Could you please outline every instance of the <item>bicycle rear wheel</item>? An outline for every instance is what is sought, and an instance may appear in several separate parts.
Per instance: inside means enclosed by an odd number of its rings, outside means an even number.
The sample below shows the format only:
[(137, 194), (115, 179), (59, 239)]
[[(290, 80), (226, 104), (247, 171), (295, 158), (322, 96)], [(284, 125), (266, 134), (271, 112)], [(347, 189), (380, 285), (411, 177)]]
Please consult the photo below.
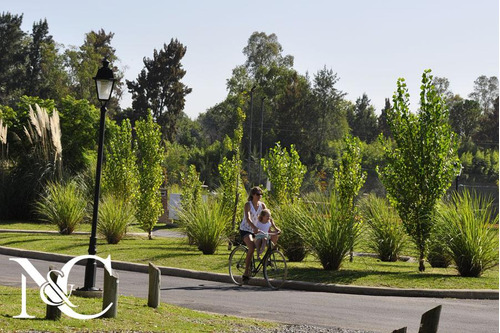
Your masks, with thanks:
[(248, 249), (244, 246), (241, 245), (234, 248), (229, 257), (229, 274), (233, 282), (238, 285), (242, 285), (242, 276), (245, 271), (245, 261)]
[(272, 250), (268, 257), (265, 260), (263, 269), (264, 277), (269, 286), (274, 289), (278, 289), (282, 286), (285, 281), (287, 277), (287, 265), (286, 260), (283, 254), (277, 250)]

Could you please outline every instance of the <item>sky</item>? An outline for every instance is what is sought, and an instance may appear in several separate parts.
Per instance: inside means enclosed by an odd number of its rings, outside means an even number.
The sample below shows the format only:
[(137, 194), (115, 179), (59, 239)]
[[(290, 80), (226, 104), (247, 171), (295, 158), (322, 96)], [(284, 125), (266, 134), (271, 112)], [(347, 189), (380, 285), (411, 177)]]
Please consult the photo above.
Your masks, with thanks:
[[(432, 69), (432, 75), (449, 78), (451, 91), (464, 97), (473, 91), (474, 82), (480, 75), (499, 76), (499, 0), (317, 0), (304, 1), (294, 0), (241, 1), (233, 0), (218, 1), (168, 0), (116, 1), (2, 0), (1, 11), (23, 15), (23, 31), (31, 32), (33, 22), (46, 18), (49, 25), (49, 32), (56, 42), (69, 46), (81, 46), (86, 33), (103, 29), (114, 34), (112, 44), (120, 61), (117, 65), (125, 74), (125, 79), (135, 80), (144, 66), (143, 57), (152, 58), (154, 49), (159, 50), (174, 37), (187, 47), (187, 53), (181, 62), (187, 72), (183, 81), (193, 92), (186, 96), (185, 112), (192, 119), (223, 100), (227, 96), (226, 82), (235, 67), (246, 61), (242, 51), (253, 32), (275, 33), (283, 49), (283, 55), (294, 55), (294, 68), (301, 74), (309, 73), (311, 78), (322, 68), (332, 69), (340, 79), (336, 87), (346, 93), (348, 99), (354, 102), (365, 92), (378, 112), (383, 108), (386, 98), (392, 98), (398, 78), (404, 77), (408, 85), (412, 110), (417, 110), (421, 77), (424, 69)], [(126, 92), (121, 102), (122, 107), (131, 106), (131, 96)]]

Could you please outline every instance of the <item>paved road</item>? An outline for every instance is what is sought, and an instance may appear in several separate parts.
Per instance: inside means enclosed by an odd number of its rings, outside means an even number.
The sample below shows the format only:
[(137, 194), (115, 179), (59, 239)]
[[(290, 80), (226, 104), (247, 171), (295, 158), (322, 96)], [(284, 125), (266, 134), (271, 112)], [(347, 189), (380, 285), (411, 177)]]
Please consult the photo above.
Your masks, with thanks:
[[(162, 276), (162, 301), (168, 303), (182, 306), (193, 309), (225, 314), (250, 317), (296, 324), (306, 324), (329, 327), (339, 327), (379, 332), (388, 332), (408, 325), (408, 332), (417, 332), (421, 314), (439, 304), (443, 305), (439, 333), (473, 332), (499, 332), (499, 300), (467, 300), (365, 296), (286, 290), (272, 291), (267, 288), (249, 286), (239, 287), (230, 284), (167, 276)], [(119, 289), (121, 294), (147, 298), (148, 274), (123, 271), (119, 271)], [(20, 287), (22, 269), (17, 263), (8, 260), (8, 256), (0, 255), (0, 284)], [(84, 267), (74, 266), (69, 281), (77, 286), (82, 286)], [(41, 273), (47, 271), (51, 262), (29, 259)], [(98, 286), (102, 281), (102, 269), (98, 269)], [(28, 286), (36, 287), (34, 282), (28, 277)], [(62, 267), (62, 263), (53, 263), (57, 267)]]

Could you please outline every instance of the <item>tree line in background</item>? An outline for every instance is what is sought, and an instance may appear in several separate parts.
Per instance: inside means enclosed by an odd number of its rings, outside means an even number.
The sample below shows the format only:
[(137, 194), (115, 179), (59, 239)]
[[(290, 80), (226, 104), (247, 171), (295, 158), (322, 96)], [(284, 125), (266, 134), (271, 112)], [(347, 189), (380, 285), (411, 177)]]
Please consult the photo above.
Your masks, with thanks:
[[(181, 184), (181, 175), (187, 173), (190, 165), (194, 165), (202, 181), (212, 190), (220, 186), (224, 174), (220, 167), (224, 160), (228, 163), (237, 156), (242, 170), (241, 183), (248, 187), (265, 182), (266, 173), (261, 162), (279, 142), (282, 147), (293, 148), (307, 169), (302, 191), (324, 190), (332, 186), (335, 169), (339, 164), (345, 134), (360, 138), (363, 169), (368, 172), (368, 186), (378, 179), (375, 168), (386, 163), (381, 143), (377, 138), (381, 134), (390, 141), (393, 137), (387, 122), (387, 115), (392, 106), (389, 98), (378, 116), (366, 93), (351, 102), (338, 87), (339, 77), (332, 69), (325, 67), (312, 74), (300, 74), (294, 68), (293, 55), (285, 55), (276, 35), (257, 32), (252, 34), (243, 50), (246, 62), (235, 67), (227, 81), (227, 97), (192, 120), (183, 113), (185, 97), (192, 89), (181, 82), (186, 72), (181, 63), (188, 48), (175, 38), (153, 53), (152, 58), (144, 57), (144, 67), (135, 80), (124, 82), (123, 71), (115, 66), (119, 59), (112, 45), (113, 33), (102, 30), (87, 33), (81, 46), (64, 47), (52, 39), (47, 21), (34, 22), (31, 33), (21, 30), (23, 16), (3, 12), (0, 16), (0, 117), (3, 128), (9, 128), (2, 144), (2, 164), (3, 184), (10, 180), (9, 205), (22, 216), (28, 215), (27, 203), (32, 202), (41, 188), (39, 180), (47, 165), (32, 159), (32, 147), (25, 137), (24, 127), (29, 124), (29, 109), (36, 104), (48, 111), (57, 110), (60, 117), (62, 156), (61, 172), (66, 176), (92, 177), (90, 171), (95, 160), (98, 107), (93, 78), (104, 56), (113, 64), (118, 81), (107, 121), (108, 138), (112, 138), (116, 126), (128, 119), (133, 130), (136, 122), (150, 115), (159, 126), (163, 138), (165, 181), (168, 185)], [(462, 177), (493, 183), (498, 183), (498, 78), (481, 76), (474, 83), (473, 90), (467, 99), (452, 93), (448, 79), (436, 76), (432, 83), (444, 98), (449, 109), (450, 126), (460, 136), (459, 155), (463, 168)], [(121, 109), (119, 101), (125, 88), (132, 94), (132, 108)], [(226, 138), (232, 138), (240, 125), (240, 145), (237, 150)], [(243, 122), (237, 109), (244, 113)]]

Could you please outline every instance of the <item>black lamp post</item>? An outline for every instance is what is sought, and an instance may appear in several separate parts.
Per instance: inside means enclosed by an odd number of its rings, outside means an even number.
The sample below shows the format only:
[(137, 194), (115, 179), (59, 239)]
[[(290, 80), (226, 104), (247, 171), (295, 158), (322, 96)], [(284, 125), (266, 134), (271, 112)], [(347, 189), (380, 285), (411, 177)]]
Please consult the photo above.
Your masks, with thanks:
[[(103, 153), (103, 147), (105, 124), (106, 106), (111, 96), (115, 82), (113, 72), (109, 67), (109, 62), (105, 57), (102, 62), (103, 67), (99, 69), (94, 79), (96, 83), (97, 96), (101, 104), (100, 124), (99, 131), (98, 150), (95, 185), (95, 192), (93, 210), (91, 235), (89, 244), (88, 255), (96, 255), (96, 234), (98, 215), (98, 208), (100, 192), (100, 184)], [(93, 259), (88, 259), (86, 265), (84, 287), (80, 290), (85, 291), (95, 291), (99, 289), (95, 287), (96, 273), (96, 261)]]

